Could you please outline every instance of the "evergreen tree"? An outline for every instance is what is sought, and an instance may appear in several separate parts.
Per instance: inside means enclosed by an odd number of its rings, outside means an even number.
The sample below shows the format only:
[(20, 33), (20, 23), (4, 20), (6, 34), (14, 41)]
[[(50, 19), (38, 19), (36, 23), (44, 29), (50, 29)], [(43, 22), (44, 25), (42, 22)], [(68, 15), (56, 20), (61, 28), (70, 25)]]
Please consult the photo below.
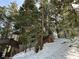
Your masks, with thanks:
[[(36, 6), (35, 5), (35, 1), (31, 0), (27, 0), (29, 1), (25, 0), (24, 4), (22, 6), (21, 8), (20, 6), (19, 15), (14, 17), (17, 19), (15, 26), (17, 28), (21, 29), (22, 30), (21, 34), (20, 39), (23, 44), (27, 45), (27, 47), (29, 47), (34, 46), (36, 42), (40, 31), (39, 26), (40, 28), (40, 24), (38, 23), (39, 19), (38, 21), (39, 15), (39, 13)], [(33, 44), (32, 45), (32, 43), (33, 43)]]

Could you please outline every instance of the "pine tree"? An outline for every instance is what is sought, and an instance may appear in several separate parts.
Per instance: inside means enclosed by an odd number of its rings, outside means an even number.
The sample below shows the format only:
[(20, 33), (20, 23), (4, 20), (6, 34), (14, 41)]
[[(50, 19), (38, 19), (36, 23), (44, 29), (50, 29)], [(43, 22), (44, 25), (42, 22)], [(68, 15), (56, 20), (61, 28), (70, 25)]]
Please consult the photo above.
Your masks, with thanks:
[[(22, 31), (20, 38), (20, 39), (22, 42), (24, 44), (28, 47), (30, 48), (31, 46), (35, 46), (40, 30), (39, 28), (40, 26), (39, 22), (38, 24), (39, 13), (36, 6), (35, 5), (35, 1), (31, 0), (27, 0), (29, 1), (25, 0), (24, 4), (22, 6), (21, 8), (20, 6), (19, 15), (14, 17), (17, 19), (15, 27), (18, 28), (20, 28)], [(18, 20), (19, 20), (19, 21), (18, 22)]]

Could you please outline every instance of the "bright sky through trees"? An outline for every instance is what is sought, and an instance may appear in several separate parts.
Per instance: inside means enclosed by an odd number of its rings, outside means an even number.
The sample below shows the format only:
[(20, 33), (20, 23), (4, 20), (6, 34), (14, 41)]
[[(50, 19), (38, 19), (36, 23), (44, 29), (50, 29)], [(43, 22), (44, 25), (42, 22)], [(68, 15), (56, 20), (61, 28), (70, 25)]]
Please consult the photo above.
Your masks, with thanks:
[(19, 6), (21, 6), (23, 4), (24, 0), (0, 0), (0, 6), (8, 6), (11, 2), (15, 1), (18, 5)]

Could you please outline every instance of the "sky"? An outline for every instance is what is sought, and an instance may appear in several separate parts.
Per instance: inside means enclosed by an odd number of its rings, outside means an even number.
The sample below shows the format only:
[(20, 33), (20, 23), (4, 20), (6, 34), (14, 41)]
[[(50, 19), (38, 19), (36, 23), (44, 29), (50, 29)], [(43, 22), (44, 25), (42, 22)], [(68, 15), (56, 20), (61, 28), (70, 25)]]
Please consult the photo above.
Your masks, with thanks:
[(0, 0), (0, 6), (8, 6), (11, 2), (16, 1), (16, 3), (19, 5), (17, 6), (21, 6), (23, 4), (24, 0)]

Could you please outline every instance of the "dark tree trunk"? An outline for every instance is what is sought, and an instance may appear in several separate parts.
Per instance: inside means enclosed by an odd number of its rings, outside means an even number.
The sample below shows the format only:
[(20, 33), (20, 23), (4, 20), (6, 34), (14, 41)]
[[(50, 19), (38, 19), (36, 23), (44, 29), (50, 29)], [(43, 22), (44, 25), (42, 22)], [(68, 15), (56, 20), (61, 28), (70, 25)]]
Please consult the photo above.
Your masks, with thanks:
[(60, 38), (60, 33), (59, 35), (60, 30), (57, 28), (56, 30), (58, 38)]

